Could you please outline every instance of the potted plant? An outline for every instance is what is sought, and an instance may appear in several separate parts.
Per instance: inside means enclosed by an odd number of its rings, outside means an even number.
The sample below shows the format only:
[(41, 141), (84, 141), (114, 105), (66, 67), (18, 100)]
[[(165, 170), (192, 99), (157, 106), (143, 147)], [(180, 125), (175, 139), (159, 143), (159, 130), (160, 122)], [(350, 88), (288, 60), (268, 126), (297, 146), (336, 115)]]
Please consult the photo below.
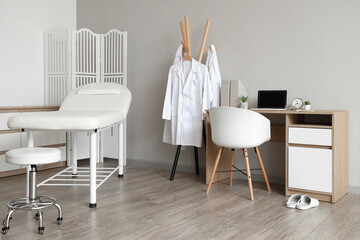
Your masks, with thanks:
[(305, 101), (305, 110), (310, 110), (311, 109), (311, 105), (310, 101)]
[(241, 108), (244, 109), (248, 109), (248, 104), (247, 99), (248, 101), (248, 96), (241, 96), (240, 98), (241, 104)]

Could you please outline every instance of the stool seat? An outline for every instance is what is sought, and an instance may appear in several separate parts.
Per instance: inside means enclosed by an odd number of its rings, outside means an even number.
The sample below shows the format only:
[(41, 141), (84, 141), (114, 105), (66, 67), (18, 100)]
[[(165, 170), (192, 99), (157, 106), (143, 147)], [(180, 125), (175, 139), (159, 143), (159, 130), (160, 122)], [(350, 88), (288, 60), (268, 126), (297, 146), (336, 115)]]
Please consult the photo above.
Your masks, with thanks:
[(12, 164), (25, 165), (29, 165), (48, 164), (58, 162), (61, 160), (61, 152), (59, 149), (53, 148), (31, 147), (33, 148), (22, 148), (11, 150), (7, 152), (6, 153), (5, 158), (6, 162)]

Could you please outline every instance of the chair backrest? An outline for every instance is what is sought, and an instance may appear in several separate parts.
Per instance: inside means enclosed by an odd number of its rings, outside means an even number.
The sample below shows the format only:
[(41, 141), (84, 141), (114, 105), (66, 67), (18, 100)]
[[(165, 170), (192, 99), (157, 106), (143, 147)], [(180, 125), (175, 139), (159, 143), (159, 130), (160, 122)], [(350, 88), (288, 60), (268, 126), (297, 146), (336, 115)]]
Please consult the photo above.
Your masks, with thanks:
[(270, 140), (270, 121), (262, 115), (253, 111), (243, 109), (228, 107), (216, 107), (209, 110), (211, 124), (212, 138), (213, 142), (219, 146), (230, 148), (250, 148), (258, 146)]
[(119, 84), (113, 83), (96, 83), (92, 84), (85, 85), (73, 90), (65, 99), (59, 110), (60, 111), (118, 111), (122, 112), (126, 116), (130, 106), (131, 100), (131, 94), (129, 90), (125, 87)]

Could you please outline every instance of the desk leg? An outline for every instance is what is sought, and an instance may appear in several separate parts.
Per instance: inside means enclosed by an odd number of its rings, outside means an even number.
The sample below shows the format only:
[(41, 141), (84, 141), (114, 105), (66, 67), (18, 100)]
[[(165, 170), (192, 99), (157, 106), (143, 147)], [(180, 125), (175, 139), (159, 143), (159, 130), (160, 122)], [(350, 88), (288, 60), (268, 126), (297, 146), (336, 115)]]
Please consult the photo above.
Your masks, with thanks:
[(71, 164), (73, 168), (72, 171), (72, 175), (77, 175), (77, 134), (76, 132), (72, 132), (71, 135)]
[(124, 155), (124, 124), (123, 122), (119, 124), (118, 128), (119, 132), (118, 134), (119, 139), (118, 144), (119, 144), (118, 151), (119, 151), (118, 156), (118, 163), (119, 167), (118, 176), (119, 178), (123, 178), (123, 173), (124, 157), (127, 157), (125, 156)]
[[(25, 167), (27, 168), (26, 175), (26, 197), (29, 198), (29, 183), (30, 185), (29, 180), (30, 175), (31, 167), (32, 166), (28, 165)], [(28, 131), (27, 134), (27, 147), (34, 147), (34, 136), (32, 131)]]
[(92, 208), (96, 208), (96, 169), (97, 149), (97, 132), (91, 132), (90, 135), (90, 200), (89, 207)]

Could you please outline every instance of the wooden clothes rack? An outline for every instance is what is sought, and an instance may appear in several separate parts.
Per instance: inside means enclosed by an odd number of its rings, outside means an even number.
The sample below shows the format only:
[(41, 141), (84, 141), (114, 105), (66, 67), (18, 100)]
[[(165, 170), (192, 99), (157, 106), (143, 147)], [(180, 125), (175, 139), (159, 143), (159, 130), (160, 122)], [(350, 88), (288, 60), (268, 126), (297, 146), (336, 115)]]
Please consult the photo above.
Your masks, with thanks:
[[(180, 21), (180, 26), (182, 34), (183, 40), (181, 43), (186, 54), (183, 60), (184, 61), (188, 61), (186, 60), (192, 61), (191, 43), (190, 39), (189, 18), (188, 16), (185, 16), (185, 27), (183, 21)], [(201, 63), (203, 55), (206, 51), (210, 50), (210, 47), (204, 49), (206, 42), (208, 34), (211, 21), (209, 18), (206, 23), (199, 54), (198, 58), (198, 62), (200, 62)], [(176, 170), (178, 161), (180, 154), (180, 152), (182, 145), (178, 145), (177, 148), (173, 164), (172, 171), (171, 170), (170, 180), (174, 180)], [(196, 170), (196, 174), (199, 175), (198, 149), (198, 148), (194, 146), (195, 164)], [(204, 143), (206, 146), (206, 143), (205, 132), (203, 128), (203, 136)], [(205, 125), (202, 127), (205, 128)]]

